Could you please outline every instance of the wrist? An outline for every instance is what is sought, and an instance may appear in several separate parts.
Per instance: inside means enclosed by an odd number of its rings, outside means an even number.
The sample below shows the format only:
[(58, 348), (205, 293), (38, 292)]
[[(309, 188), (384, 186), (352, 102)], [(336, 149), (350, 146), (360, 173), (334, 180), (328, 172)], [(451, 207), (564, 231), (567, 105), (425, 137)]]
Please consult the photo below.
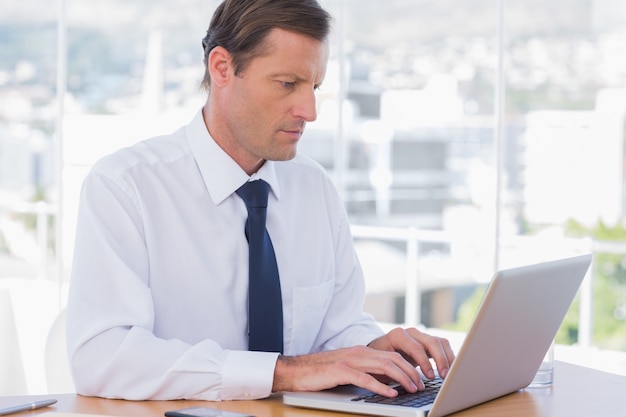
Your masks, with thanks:
[(292, 371), (294, 359), (293, 357), (279, 355), (277, 359), (275, 368), (274, 373), (274, 377), (273, 381), (272, 392), (289, 391), (293, 391), (293, 384)]

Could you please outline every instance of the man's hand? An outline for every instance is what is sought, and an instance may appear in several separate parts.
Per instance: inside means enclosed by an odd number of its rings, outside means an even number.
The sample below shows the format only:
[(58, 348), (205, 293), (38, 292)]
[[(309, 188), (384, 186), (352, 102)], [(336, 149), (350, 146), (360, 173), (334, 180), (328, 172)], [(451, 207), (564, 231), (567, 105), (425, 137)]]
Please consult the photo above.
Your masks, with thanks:
[(393, 397), (397, 395), (396, 391), (378, 380), (380, 376), (399, 382), (407, 391), (414, 392), (424, 387), (416, 368), (404, 359), (399, 353), (379, 351), (365, 346), (356, 346), (348, 348), (294, 357), (280, 356), (275, 369), (273, 391), (317, 391), (346, 384), (352, 384), (382, 395)]
[(433, 336), (421, 332), (414, 328), (405, 329), (401, 328), (395, 328), (385, 335), (371, 342), (368, 346), (374, 349), (401, 353), (404, 358), (414, 366), (419, 366), (423, 374), (430, 379), (434, 378), (435, 374), (429, 358), (434, 359), (439, 375), (444, 379), (455, 357), (447, 339)]
[(402, 330), (398, 328), (371, 342), (368, 347), (360, 346), (294, 357), (279, 356), (275, 370), (273, 391), (316, 391), (346, 384), (352, 384), (382, 395), (393, 397), (397, 395), (397, 391), (380, 381), (394, 380), (411, 393), (425, 388), (416, 367), (420, 366), (426, 377), (431, 378), (435, 376), (429, 358), (434, 358), (442, 378), (446, 376), (447, 370), (454, 359), (454, 355), (447, 340), (422, 333), (415, 329)]

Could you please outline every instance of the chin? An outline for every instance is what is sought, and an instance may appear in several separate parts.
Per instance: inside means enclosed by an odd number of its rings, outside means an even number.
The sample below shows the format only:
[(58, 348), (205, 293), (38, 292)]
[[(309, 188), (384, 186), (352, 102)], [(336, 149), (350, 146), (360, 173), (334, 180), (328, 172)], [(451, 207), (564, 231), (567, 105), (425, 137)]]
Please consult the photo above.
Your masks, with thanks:
[(292, 154), (280, 157), (274, 158), (271, 160), (278, 162), (282, 162), (291, 160), (295, 158), (296, 154), (295, 152), (294, 154)]
[(286, 150), (283, 152), (279, 152), (273, 155), (270, 159), (276, 161), (287, 161), (293, 159), (297, 155), (297, 151), (296, 147), (292, 147), (294, 148)]

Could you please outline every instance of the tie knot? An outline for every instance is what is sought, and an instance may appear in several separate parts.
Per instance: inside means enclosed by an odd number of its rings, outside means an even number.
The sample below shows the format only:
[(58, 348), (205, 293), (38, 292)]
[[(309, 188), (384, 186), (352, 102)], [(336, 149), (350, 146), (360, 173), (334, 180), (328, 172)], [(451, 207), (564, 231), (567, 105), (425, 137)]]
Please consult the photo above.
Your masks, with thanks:
[(269, 188), (269, 184), (262, 180), (257, 180), (253, 181), (248, 181), (235, 192), (244, 200), (247, 208), (253, 207), (262, 208), (267, 207)]

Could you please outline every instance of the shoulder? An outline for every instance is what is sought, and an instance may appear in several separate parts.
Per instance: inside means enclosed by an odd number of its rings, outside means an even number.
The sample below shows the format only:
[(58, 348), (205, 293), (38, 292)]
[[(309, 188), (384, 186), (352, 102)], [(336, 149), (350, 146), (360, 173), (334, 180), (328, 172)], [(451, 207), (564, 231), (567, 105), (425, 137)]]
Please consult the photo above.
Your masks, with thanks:
[(295, 196), (303, 201), (312, 198), (325, 201), (335, 204), (339, 204), (339, 197), (333, 181), (329, 176), (324, 167), (319, 162), (299, 153), (296, 157), (289, 161), (275, 162), (276, 172), (281, 185), (281, 189), (286, 191), (287, 195)]
[(168, 164), (185, 157), (190, 152), (185, 138), (184, 130), (182, 128), (170, 134), (142, 140), (131, 146), (123, 148), (103, 157), (95, 163), (91, 169), (90, 175), (101, 175), (112, 178), (118, 178), (134, 171), (148, 169), (157, 169), (158, 166)]

